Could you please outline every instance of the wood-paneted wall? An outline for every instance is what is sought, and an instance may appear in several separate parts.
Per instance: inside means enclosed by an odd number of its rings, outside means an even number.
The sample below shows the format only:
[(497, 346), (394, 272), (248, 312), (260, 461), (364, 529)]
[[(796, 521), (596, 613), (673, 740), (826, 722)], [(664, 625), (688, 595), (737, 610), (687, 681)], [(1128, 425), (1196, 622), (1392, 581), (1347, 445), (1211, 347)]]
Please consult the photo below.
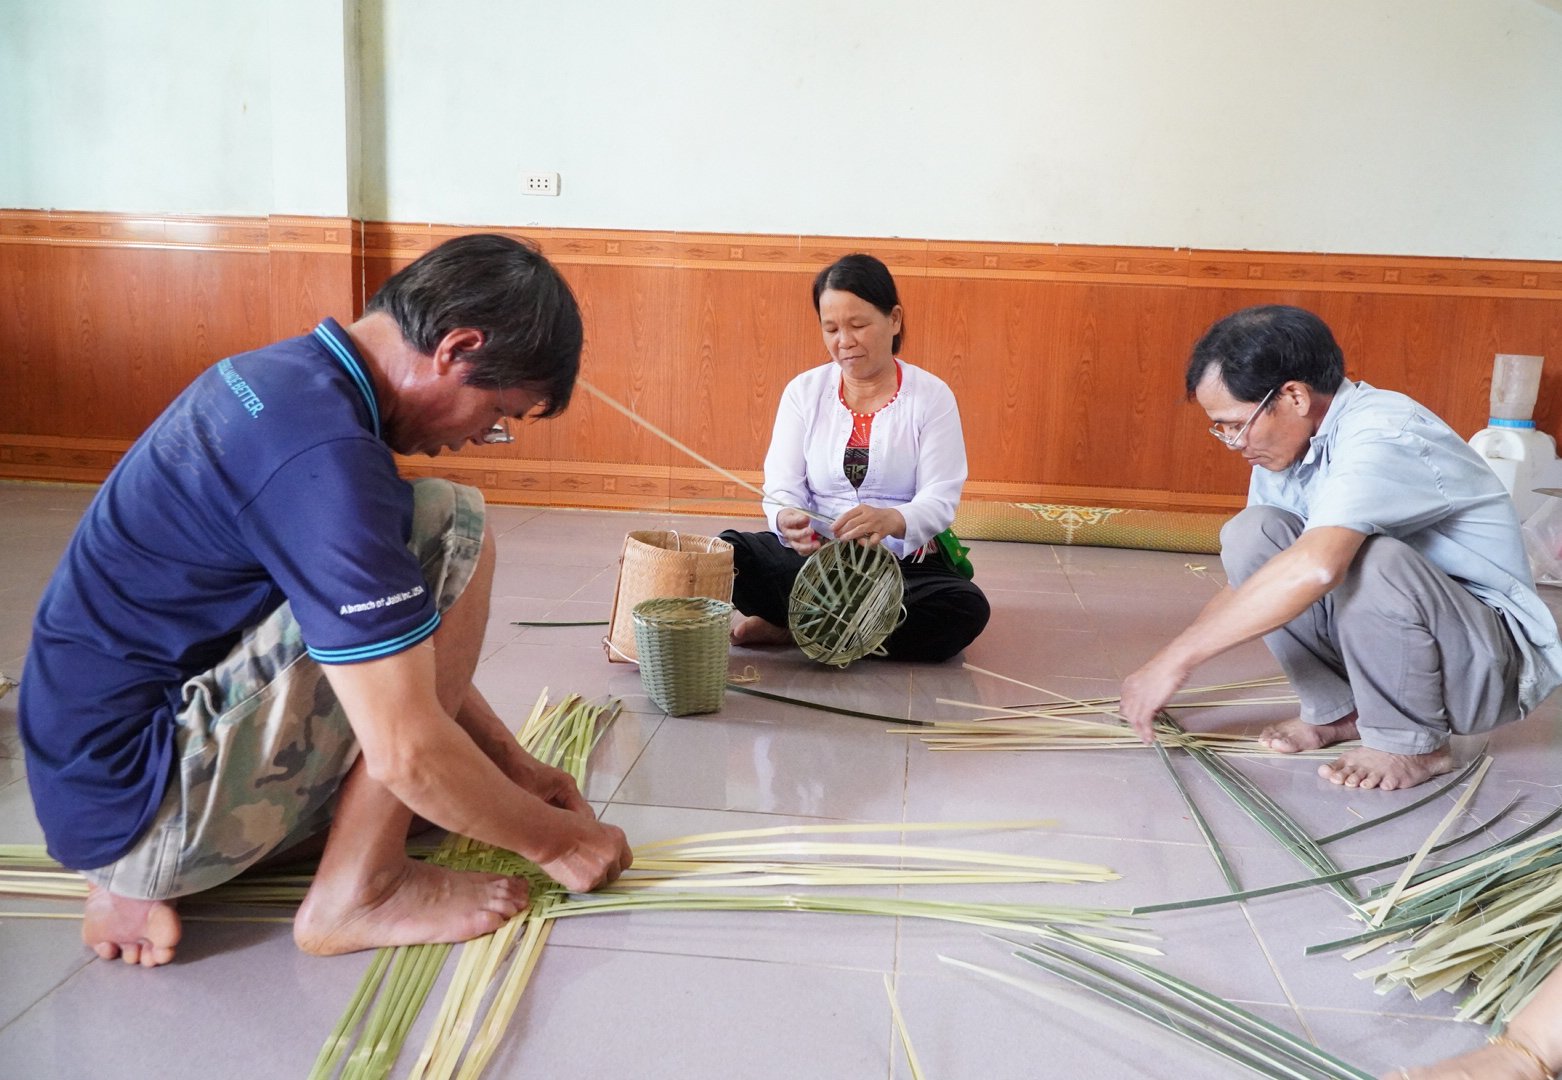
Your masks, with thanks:
[[(1562, 415), (1562, 264), (839, 238), (497, 229), (534, 240), (561, 266), (583, 305), (587, 331), (586, 377), (711, 459), (757, 479), (780, 391), (790, 376), (825, 359), (810, 301), (811, 276), (842, 253), (866, 249), (895, 271), (908, 317), (902, 356), (946, 378), (960, 401), (971, 467), (967, 497), (1198, 509), (1239, 506), (1246, 481), (1241, 461), (1207, 436), (1203, 416), (1183, 399), (1182, 370), (1190, 345), (1215, 318), (1252, 303), (1290, 302), (1317, 310), (1340, 336), (1351, 376), (1411, 393), (1468, 436), (1485, 423), (1492, 356), (1499, 351), (1549, 355), (1536, 419), (1553, 432)], [(218, 358), (305, 330), (326, 314), (349, 320), (388, 275), (446, 237), (475, 229), (307, 218), (230, 219), (0, 211), (0, 476), (96, 481), (184, 384)], [(752, 498), (582, 392), (559, 419), (528, 426), (515, 444), (403, 462), (408, 473), (445, 475), (481, 486), (494, 501), (749, 512)]]

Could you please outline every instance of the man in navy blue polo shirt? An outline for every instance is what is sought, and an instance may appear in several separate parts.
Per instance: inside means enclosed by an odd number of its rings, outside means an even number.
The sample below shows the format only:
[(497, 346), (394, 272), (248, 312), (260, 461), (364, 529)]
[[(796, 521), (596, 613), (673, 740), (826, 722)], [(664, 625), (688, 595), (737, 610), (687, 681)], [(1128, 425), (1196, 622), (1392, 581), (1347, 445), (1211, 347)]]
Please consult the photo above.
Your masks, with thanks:
[(569, 777), (527, 755), (473, 685), (496, 556), (478, 492), (442, 480), (401, 480), (392, 453), (432, 455), (482, 441), (511, 418), (554, 416), (569, 403), (583, 336), (577, 305), (558, 272), (534, 249), (504, 237), (478, 234), (447, 241), (392, 277), (350, 327), (328, 319), (310, 334), (221, 361), (188, 387), (130, 450), (94, 498), (40, 603), (21, 691), (20, 719), (31, 791), (52, 855), (90, 881), (83, 938), (100, 956), (153, 967), (171, 960), (181, 932), (175, 898), (209, 888), (328, 827), (320, 868), (294, 923), (299, 946), (323, 955), (388, 945), (464, 940), (494, 930), (528, 902), (524, 880), (448, 870), (407, 858), (404, 841), (414, 815), (526, 856), (574, 891), (611, 882), (631, 861), (622, 831), (598, 822)]

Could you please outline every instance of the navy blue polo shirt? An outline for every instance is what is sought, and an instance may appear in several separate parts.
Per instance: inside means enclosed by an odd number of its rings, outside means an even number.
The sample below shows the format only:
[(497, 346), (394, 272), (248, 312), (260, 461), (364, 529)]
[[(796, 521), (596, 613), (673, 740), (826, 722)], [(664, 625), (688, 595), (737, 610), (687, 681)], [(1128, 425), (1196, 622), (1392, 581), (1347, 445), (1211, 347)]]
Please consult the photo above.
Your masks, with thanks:
[(395, 654), (427, 638), (439, 623), (438, 607), (409, 548), (413, 498), (380, 434), (379, 409), (368, 371), (341, 326), (329, 319), (312, 333), (222, 361), (197, 378), (130, 449), (91, 502), (40, 602), (20, 691), (20, 726), (32, 795), (52, 856), (71, 869), (104, 866), (125, 854), (150, 824), (176, 769), (175, 720), (185, 680), (214, 668), (249, 629), (289, 600), (310, 655), (324, 664), (351, 663)]

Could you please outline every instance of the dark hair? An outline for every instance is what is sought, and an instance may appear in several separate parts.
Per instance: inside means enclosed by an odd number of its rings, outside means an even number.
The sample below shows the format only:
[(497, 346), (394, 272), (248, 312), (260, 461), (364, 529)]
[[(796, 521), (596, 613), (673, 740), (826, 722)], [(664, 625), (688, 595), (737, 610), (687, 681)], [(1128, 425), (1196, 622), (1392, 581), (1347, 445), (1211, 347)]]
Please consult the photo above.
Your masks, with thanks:
[(460, 356), (467, 366), (462, 383), (489, 390), (520, 386), (538, 395), (544, 407), (538, 418), (559, 414), (569, 402), (578, 372), (583, 339), (582, 318), (573, 294), (554, 266), (533, 246), (498, 234), (474, 234), (453, 238), (432, 249), (389, 278), (368, 303), (365, 313), (384, 312), (394, 318), (405, 341), (422, 353), (431, 354), (449, 331), (472, 327), (483, 334), (483, 345)]
[[(849, 292), (868, 302), (887, 317), (900, 302), (895, 282), (888, 268), (878, 259), (868, 254), (854, 253), (842, 257), (819, 273), (813, 283), (813, 303), (817, 316), (819, 312), (821, 294), (827, 289)], [(902, 330), (894, 335), (891, 344), (892, 352), (899, 354), (905, 323), (902, 315)]]
[(1240, 402), (1256, 402), (1288, 381), (1301, 381), (1320, 394), (1333, 395), (1344, 377), (1343, 354), (1327, 325), (1314, 313), (1294, 306), (1270, 305), (1246, 308), (1217, 321), (1195, 345), (1186, 370), (1185, 388), (1190, 399), (1212, 368), (1231, 395)]

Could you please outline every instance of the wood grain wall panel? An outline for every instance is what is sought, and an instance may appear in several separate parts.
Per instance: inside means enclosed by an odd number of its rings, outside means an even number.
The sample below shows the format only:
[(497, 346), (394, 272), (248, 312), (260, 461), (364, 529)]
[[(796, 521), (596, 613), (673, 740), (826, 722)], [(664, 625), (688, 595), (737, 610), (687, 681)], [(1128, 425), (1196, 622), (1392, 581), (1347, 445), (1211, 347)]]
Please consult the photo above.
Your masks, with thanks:
[(310, 332), (325, 316), (332, 316), (344, 323), (351, 322), (363, 305), (357, 265), (352, 255), (277, 251), (269, 255), (269, 337), (277, 340)]
[[(677, 319), (673, 280), (677, 271), (665, 266), (634, 267), (589, 265), (566, 266), (563, 270), (581, 306), (587, 336), (581, 372), (590, 383), (666, 431), (672, 429), (670, 405), (674, 394), (690, 391), (677, 368)], [(573, 469), (572, 465), (619, 462), (655, 471), (665, 486), (673, 451), (661, 440), (583, 390), (576, 390), (566, 414), (536, 425), (546, 433), (546, 454), (565, 475), (559, 482), (582, 492), (600, 484), (600, 474), (590, 469)], [(636, 486), (646, 484), (643, 473)]]
[(1055, 297), (1041, 282), (987, 281), (943, 277), (906, 280), (900, 288), (907, 312), (902, 357), (942, 377), (957, 395), (966, 442), (969, 473), (972, 480), (1001, 480), (1039, 476), (1047, 435), (1047, 419), (1041, 407), (1049, 376), (1045, 329), (1054, 321)]
[[(1195, 508), (1239, 506), (1248, 474), (1240, 459), (1206, 435), (1207, 419), (1182, 397), (1183, 367), (1192, 344), (1213, 320), (1253, 303), (1288, 302), (1314, 309), (1336, 329), (1352, 376), (1417, 396), (1467, 436), (1485, 424), (1493, 353), (1530, 351), (1550, 357), (1536, 414), (1543, 430), (1562, 425), (1562, 263), (848, 238), (500, 228), (536, 242), (559, 264), (581, 301), (586, 321), (585, 376), (712, 460), (757, 481), (781, 389), (794, 374), (825, 359), (808, 291), (814, 272), (842, 254), (867, 249), (893, 267), (908, 314), (903, 357), (944, 377), (960, 399), (975, 497)], [(310, 329), (325, 313), (349, 320), (391, 272), (465, 227), (297, 218), (233, 219), (0, 210), (0, 475), (61, 479), (98, 479), (163, 406), (194, 376), (221, 357)], [(756, 500), (581, 391), (563, 418), (524, 427), (516, 444), (402, 462), (409, 475), (448, 475), (482, 487), (495, 501), (751, 512)]]
[(58, 368), (50, 360), (56, 338), (53, 322), (55, 283), (47, 268), (47, 250), (42, 247), (0, 243), (0, 389), (0, 431), (42, 435), (57, 425), (65, 410)]

